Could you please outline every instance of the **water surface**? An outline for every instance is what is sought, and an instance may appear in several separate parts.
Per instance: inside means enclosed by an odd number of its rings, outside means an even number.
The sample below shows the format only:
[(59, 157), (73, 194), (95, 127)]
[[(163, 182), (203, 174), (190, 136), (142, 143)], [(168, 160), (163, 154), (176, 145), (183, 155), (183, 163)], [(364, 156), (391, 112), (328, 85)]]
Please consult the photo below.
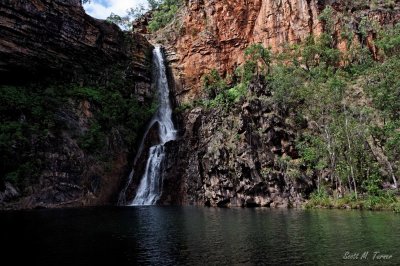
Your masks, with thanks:
[[(185, 207), (121, 207), (23, 211), (15, 212), (0, 212), (1, 240), (5, 246), (1, 250), (2, 261), (38, 265), (205, 265), (372, 265), (400, 265), (400, 215), (388, 212), (371, 212), (328, 210), (281, 210), (259, 209), (228, 209)], [(373, 260), (373, 252), (392, 255), (390, 260)], [(360, 260), (363, 253), (369, 252), (366, 260)], [(350, 259), (354, 253), (359, 253), (358, 259)]]

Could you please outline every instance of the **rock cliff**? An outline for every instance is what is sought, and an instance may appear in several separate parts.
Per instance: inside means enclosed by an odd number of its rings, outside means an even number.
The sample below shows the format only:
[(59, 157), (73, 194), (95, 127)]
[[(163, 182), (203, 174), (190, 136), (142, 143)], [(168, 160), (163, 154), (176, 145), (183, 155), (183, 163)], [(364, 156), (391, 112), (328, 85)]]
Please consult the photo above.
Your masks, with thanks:
[(22, 208), (97, 205), (115, 203), (123, 181), (129, 175), (131, 160), (135, 152), (131, 139), (140, 134), (140, 129), (146, 122), (146, 116), (139, 110), (150, 110), (153, 93), (151, 87), (151, 54), (152, 46), (145, 38), (138, 34), (122, 32), (117, 26), (88, 16), (84, 11), (80, 0), (5, 0), (0, 3), (0, 75), (2, 95), (2, 140), (1, 147), (2, 161), (0, 183), (0, 208)]
[(4, 0), (0, 5), (1, 26), (0, 37), (0, 76), (3, 84), (7, 83), (39, 81), (46, 79), (61, 79), (83, 83), (106, 84), (114, 73), (117, 64), (129, 67), (130, 76), (148, 82), (149, 80), (148, 53), (150, 45), (143, 36), (136, 34), (131, 35), (123, 32), (115, 25), (91, 17), (85, 13), (80, 0), (57, 1), (43, 0), (28, 1), (22, 0)]
[(276, 105), (272, 100), (268, 85), (261, 79), (252, 81), (249, 87), (252, 96), (235, 104), (228, 109), (210, 109), (199, 107), (184, 113), (183, 121), (185, 121), (182, 140), (170, 143), (167, 147), (169, 154), (178, 154), (178, 157), (169, 156), (167, 166), (167, 176), (164, 180), (164, 193), (162, 199), (163, 204), (178, 203), (225, 207), (300, 207), (305, 197), (315, 186), (312, 179), (303, 174), (296, 173), (292, 176), (285, 171), (289, 164), (299, 164), (298, 157), (294, 141), (298, 130), (307, 126), (307, 123), (296, 125), (294, 115), (281, 115)]
[[(116, 26), (86, 15), (79, 0), (7, 0), (0, 2), (0, 72), (2, 95), (0, 99), (2, 126), (0, 180), (0, 208), (22, 208), (97, 205), (115, 203), (128, 178), (135, 152), (134, 145), (152, 111), (151, 66), (151, 45), (143, 36), (136, 33), (124, 33)], [(167, 143), (166, 176), (163, 182), (163, 192), (160, 202), (164, 204), (196, 204), (212, 206), (273, 206), (277, 207), (298, 206), (315, 187), (315, 177), (306, 174), (299, 160), (295, 145), (296, 134), (307, 127), (307, 121), (300, 121), (292, 111), (282, 115), (272, 100), (269, 85), (261, 77), (249, 85), (250, 96), (233, 104), (230, 108), (196, 108), (176, 113), (181, 135), (178, 140)], [(398, 0), (387, 5), (382, 1), (373, 1), (373, 5), (350, 1), (320, 0), (221, 0), (188, 0), (168, 26), (152, 35), (147, 35), (152, 43), (162, 43), (166, 48), (170, 69), (172, 97), (178, 104), (189, 103), (203, 96), (201, 77), (215, 67), (221, 76), (229, 75), (244, 61), (243, 50), (253, 43), (260, 43), (276, 52), (289, 45), (299, 43), (311, 34), (320, 35), (328, 26), (318, 18), (326, 6), (331, 6), (333, 11), (332, 35), (338, 48), (343, 51), (347, 49), (346, 40), (341, 37), (346, 30), (356, 33), (354, 41), (369, 48), (376, 60), (379, 54), (373, 42), (376, 32), (369, 20), (382, 24), (394, 24), (400, 20)], [(132, 184), (127, 190), (129, 200), (135, 192), (148, 154), (145, 150), (138, 160), (139, 167)], [(135, 24), (136, 31), (147, 34), (146, 25), (151, 17), (150, 13)], [(18, 99), (22, 96), (32, 99), (32, 103)], [(147, 147), (156, 139), (150, 134)]]
[[(268, 91), (268, 85), (259, 80), (252, 83), (249, 88), (252, 92), (246, 101), (235, 105), (228, 110), (223, 108), (198, 108), (184, 111), (180, 120), (183, 139), (172, 143), (166, 148), (179, 157), (169, 157), (162, 202), (166, 204), (177, 203), (217, 206), (273, 206), (277, 207), (298, 206), (316, 186), (315, 176), (305, 174), (306, 170), (301, 164), (294, 143), (297, 135), (307, 127), (307, 121), (296, 124), (294, 114), (281, 115), (268, 94), (258, 92)], [(174, 22), (152, 36), (152, 41), (163, 43), (166, 47), (172, 72), (171, 76), (175, 83), (175, 96), (180, 104), (191, 103), (205, 95), (202, 86), (202, 76), (215, 67), (221, 76), (229, 74), (244, 61), (243, 52), (250, 44), (259, 43), (277, 53), (288, 45), (299, 43), (310, 35), (318, 35), (327, 30), (327, 25), (320, 18), (321, 12), (328, 6), (332, 6), (332, 35), (339, 50), (346, 52), (347, 46), (342, 34), (349, 29), (355, 36), (354, 41), (359, 45), (368, 47), (373, 56), (378, 60), (378, 51), (373, 41), (377, 33), (372, 24), (393, 25), (400, 21), (400, 7), (398, 3), (393, 6), (381, 2), (376, 6), (345, 1), (321, 1), (311, 0), (291, 1), (247, 0), (225, 1), (200, 0), (196, 1), (186, 1), (186, 5), (180, 12)], [(288, 173), (287, 169), (295, 169), (296, 173)]]
[[(342, 49), (346, 49), (345, 42), (339, 39), (345, 28), (357, 33), (362, 19), (366, 17), (373, 19), (381, 24), (390, 24), (400, 20), (399, 5), (387, 6), (381, 3), (376, 7), (366, 4), (352, 3), (352, 1), (316, 0), (237, 0), (233, 1), (195, 0), (186, 1), (186, 5), (179, 13), (176, 20), (170, 25), (162, 30), (155, 33), (151, 41), (163, 43), (169, 52), (168, 57), (173, 70), (176, 84), (176, 95), (181, 102), (187, 102), (195, 98), (202, 93), (201, 86), (201, 77), (215, 67), (222, 76), (230, 73), (244, 61), (243, 50), (253, 43), (261, 43), (265, 47), (269, 47), (274, 51), (279, 51), (288, 45), (298, 43), (311, 34), (318, 35), (323, 31), (324, 26), (319, 19), (321, 11), (328, 5), (334, 8), (335, 29), (338, 40), (338, 46)], [(370, 26), (368, 29), (370, 49), (376, 49), (371, 43), (374, 33)]]

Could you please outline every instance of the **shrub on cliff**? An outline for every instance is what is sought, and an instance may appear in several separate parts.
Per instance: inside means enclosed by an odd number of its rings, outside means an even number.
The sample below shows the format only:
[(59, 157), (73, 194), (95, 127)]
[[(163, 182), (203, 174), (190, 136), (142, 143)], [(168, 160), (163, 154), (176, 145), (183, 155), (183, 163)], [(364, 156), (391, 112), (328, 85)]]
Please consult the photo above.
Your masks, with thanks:
[(212, 69), (209, 74), (205, 74), (202, 78), (203, 86), (207, 95), (210, 99), (213, 99), (219, 94), (227, 89), (227, 84), (225, 80), (221, 77), (216, 69)]
[[(382, 190), (389, 183), (397, 187), (397, 179), (400, 174), (400, 81), (399, 77), (400, 61), (397, 51), (400, 47), (398, 37), (398, 26), (389, 29), (381, 29), (376, 43), (384, 50), (386, 58), (384, 62), (375, 62), (370, 51), (361, 45), (349, 44), (347, 54), (340, 52), (327, 32), (318, 37), (311, 36), (304, 42), (287, 49), (281, 54), (272, 56), (260, 45), (250, 46), (245, 53), (246, 60), (236, 71), (232, 79), (223, 79), (215, 71), (205, 76), (207, 81), (205, 88), (221, 88), (216, 94), (214, 90), (205, 105), (212, 108), (234, 108), (233, 103), (242, 96), (251, 97), (260, 97), (247, 91), (248, 82), (259, 75), (266, 76), (266, 83), (272, 92), (274, 112), (295, 122), (295, 116), (308, 120), (308, 128), (298, 126), (297, 151), (299, 156), (298, 160), (306, 174), (314, 177), (318, 187), (326, 189), (335, 199), (327, 200), (331, 206), (343, 206), (339, 199), (347, 194), (354, 195), (354, 200), (368, 208), (380, 208), (384, 205), (393, 204)], [(329, 195), (323, 195), (324, 201)], [(271, 58), (275, 59), (271, 65)]]
[(142, 16), (148, 11), (152, 11), (151, 20), (148, 26), (148, 30), (153, 33), (159, 29), (164, 27), (172, 21), (180, 7), (183, 5), (183, 0), (147, 0), (148, 5), (149, 9), (143, 5), (139, 5), (134, 8), (131, 8), (126, 11), (128, 15), (124, 16), (120, 16), (116, 14), (112, 13), (107, 17), (106, 21), (118, 25), (122, 28), (126, 30), (131, 30), (132, 25), (132, 21), (136, 20)]
[(270, 50), (265, 48), (262, 44), (253, 44), (246, 48), (244, 52), (246, 59), (246, 63), (251, 62), (255, 65), (255, 72), (257, 76), (262, 75), (268, 75), (270, 69), (271, 61), (271, 54)]
[(163, 0), (156, 3), (157, 7), (153, 13), (152, 19), (149, 24), (148, 28), (150, 32), (154, 32), (161, 28), (165, 27), (166, 25), (172, 21), (176, 14), (179, 8), (182, 6), (183, 2), (182, 0)]
[(400, 52), (400, 23), (396, 25), (392, 28), (390, 28), (385, 30), (381, 30), (379, 33), (379, 38), (377, 42), (378, 47), (382, 49), (384, 51), (385, 55), (390, 57), (391, 56), (398, 55)]
[[(68, 84), (43, 87), (39, 85), (21, 86), (0, 86), (0, 153), (0, 186), (6, 181), (14, 183), (22, 189), (36, 182), (36, 178), (41, 175), (41, 171), (46, 160), (45, 153), (53, 149), (48, 146), (58, 139), (70, 139), (78, 144), (86, 156), (91, 156), (99, 162), (107, 162), (111, 159), (112, 149), (126, 148), (132, 149), (137, 141), (137, 137), (144, 125), (156, 109), (156, 105), (148, 106), (138, 103), (136, 98), (129, 92), (125, 92), (123, 87), (84, 87)], [(87, 111), (91, 113), (83, 117), (82, 106), (85, 102), (89, 103)]]

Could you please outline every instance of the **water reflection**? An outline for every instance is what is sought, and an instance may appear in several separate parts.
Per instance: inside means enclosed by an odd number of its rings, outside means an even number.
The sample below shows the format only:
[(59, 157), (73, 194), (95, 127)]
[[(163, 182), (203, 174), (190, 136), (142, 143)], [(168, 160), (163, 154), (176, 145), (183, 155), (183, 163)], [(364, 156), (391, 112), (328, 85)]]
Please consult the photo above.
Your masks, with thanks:
[[(301, 210), (237, 209), (150, 207), (76, 209), (64, 210), (47, 210), (24, 212), (8, 212), (0, 213), (0, 225), (2, 229), (2, 240), (7, 244), (3, 254), (5, 260), (9, 256), (16, 263), (39, 263), (43, 265), (194, 265), (200, 264), (223, 265), (348, 265), (400, 265), (400, 253), (398, 249), (398, 239), (400, 239), (399, 215), (382, 212), (372, 212), (317, 210), (306, 211)], [(368, 260), (343, 260), (345, 252), (360, 253), (370, 252)], [(380, 261), (372, 260), (372, 254), (376, 251), (394, 255), (390, 261)], [(13, 257), (8, 254), (15, 250), (23, 252), (25, 256)]]

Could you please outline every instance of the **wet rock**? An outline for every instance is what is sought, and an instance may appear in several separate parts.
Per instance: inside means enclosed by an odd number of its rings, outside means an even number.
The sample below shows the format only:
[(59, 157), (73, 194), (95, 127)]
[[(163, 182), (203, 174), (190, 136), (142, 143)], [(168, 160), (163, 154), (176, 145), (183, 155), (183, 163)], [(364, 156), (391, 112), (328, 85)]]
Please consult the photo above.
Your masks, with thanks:
[(229, 203), (230, 205), (230, 200), (229, 198), (225, 198), (225, 199), (218, 201), (217, 204), (218, 207), (228, 207)]

